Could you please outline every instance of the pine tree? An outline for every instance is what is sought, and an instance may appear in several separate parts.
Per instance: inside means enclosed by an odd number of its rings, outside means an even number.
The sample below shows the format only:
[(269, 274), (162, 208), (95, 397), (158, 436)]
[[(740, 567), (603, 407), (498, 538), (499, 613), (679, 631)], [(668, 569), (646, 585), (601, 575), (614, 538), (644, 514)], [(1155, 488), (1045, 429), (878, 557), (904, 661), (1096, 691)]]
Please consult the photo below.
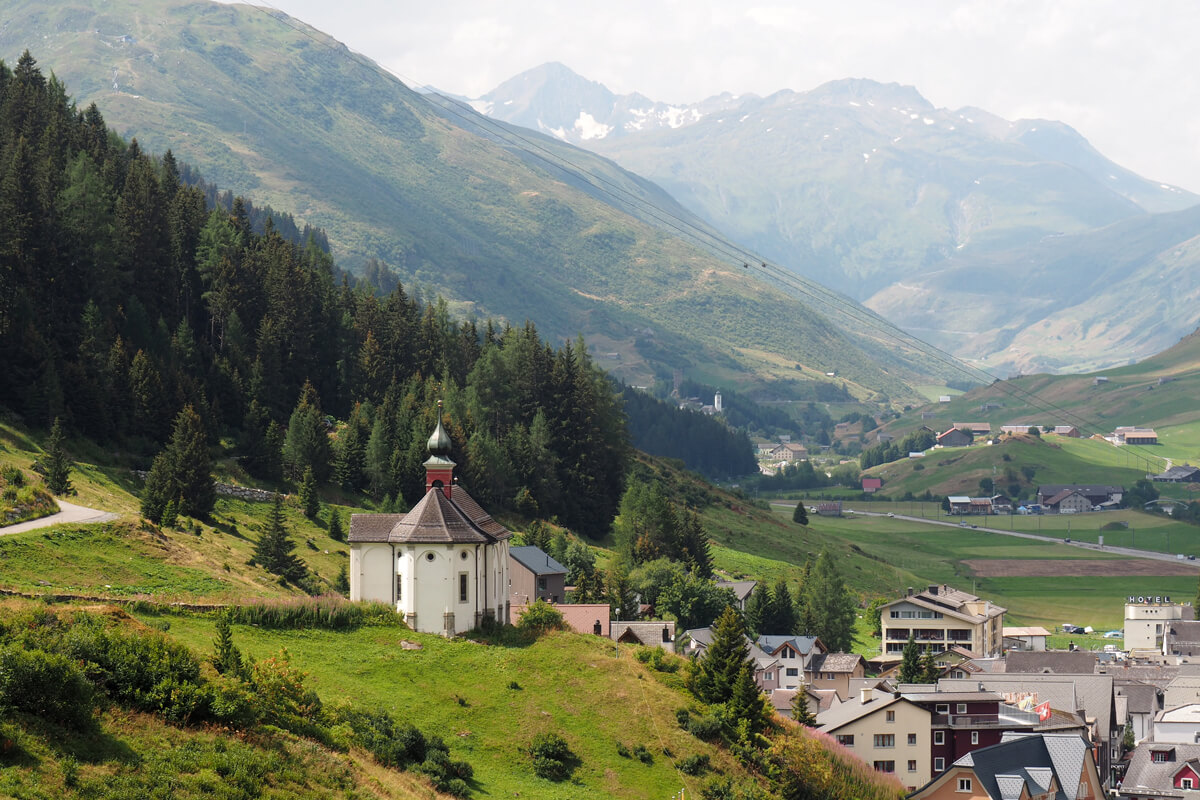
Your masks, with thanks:
[(922, 672), (921, 657), (921, 650), (914, 637), (911, 633), (909, 638), (902, 652), (902, 659), (899, 674), (899, 683), (916, 683), (920, 682)]
[(920, 682), (930, 684), (936, 684), (940, 676), (941, 671), (935, 659), (934, 652), (932, 648), (925, 651), (922, 657), (921, 664), (921, 675)]
[(175, 485), (172, 477), (167, 455), (165, 451), (156, 456), (146, 477), (142, 498), (140, 510), (142, 517), (156, 524), (161, 523), (167, 504), (173, 500), (175, 495)]
[(765, 727), (769, 718), (764, 696), (754, 680), (754, 666), (748, 662), (743, 662), (733, 685), (732, 693), (727, 705), (731, 716), (734, 720), (747, 722), (750, 733), (760, 733)]
[(808, 516), (807, 511), (802, 501), (798, 501), (792, 517), (793, 521), (794, 522), (803, 526), (808, 526)]
[(293, 552), (295, 544), (291, 539), (285, 525), (282, 496), (276, 493), (266, 530), (255, 545), (255, 560), (268, 571), (281, 576), (292, 582), (298, 581), (308, 573), (304, 564)]
[(817, 726), (817, 719), (809, 704), (807, 690), (802, 687), (796, 690), (796, 694), (793, 697), (791, 710), (793, 719), (803, 726), (811, 728)]
[(808, 612), (812, 616), (810, 633), (820, 638), (832, 652), (849, 652), (853, 642), (853, 628), (856, 615), (856, 603), (843, 581), (832, 557), (828, 551), (822, 551), (815, 564), (804, 590)]
[(334, 590), (345, 596), (349, 596), (350, 590), (350, 586), (347, 567), (345, 563), (341, 563), (339, 570), (334, 582)]
[(342, 542), (346, 541), (346, 533), (341, 520), (341, 515), (336, 509), (331, 506), (329, 511), (330, 515), (328, 530), (329, 537), (335, 541)]
[(174, 430), (167, 451), (173, 479), (178, 489), (179, 513), (185, 516), (199, 518), (205, 517), (212, 509), (216, 501), (215, 486), (211, 472), (211, 464), (204, 427), (200, 417), (190, 405), (184, 408), (176, 418)]
[(796, 610), (789, 590), (785, 580), (779, 579), (771, 590), (770, 598), (764, 623), (764, 632), (773, 635), (791, 635), (796, 633), (797, 623)]
[(320, 510), (320, 500), (317, 490), (316, 478), (311, 467), (307, 467), (304, 472), (299, 491), (299, 500), (305, 516), (310, 519), (315, 520)]
[(231, 614), (228, 610), (218, 614), (216, 625), (217, 638), (214, 640), (215, 652), (211, 662), (218, 673), (238, 677), (242, 676), (245, 670), (245, 662), (240, 652), (233, 642), (231, 627)]
[(742, 621), (736, 611), (727, 607), (714, 624), (712, 630), (713, 639), (699, 663), (695, 680), (694, 692), (701, 701), (712, 704), (728, 702), (734, 695), (734, 690), (743, 668), (753, 667)]
[(46, 447), (46, 456), (44, 460), (46, 485), (49, 491), (56, 495), (70, 494), (73, 490), (70, 474), (73, 463), (65, 451), (64, 444), (64, 436), (60, 419), (55, 418)]
[(768, 627), (770, 617), (771, 605), (770, 591), (766, 584), (760, 582), (755, 587), (747, 603), (745, 611), (745, 624), (750, 636), (756, 636), (776, 633)]
[(632, 620), (637, 618), (638, 608), (636, 596), (632, 588), (627, 571), (622, 563), (616, 560), (609, 567), (606, 584), (606, 598), (617, 620)]

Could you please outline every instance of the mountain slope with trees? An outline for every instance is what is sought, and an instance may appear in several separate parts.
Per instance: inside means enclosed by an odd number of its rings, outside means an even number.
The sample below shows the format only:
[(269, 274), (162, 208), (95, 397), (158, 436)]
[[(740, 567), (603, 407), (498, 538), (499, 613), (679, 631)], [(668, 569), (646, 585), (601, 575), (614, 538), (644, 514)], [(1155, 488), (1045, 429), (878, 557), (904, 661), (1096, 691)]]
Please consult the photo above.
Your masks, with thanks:
[[(797, 362), (811, 368), (805, 379), (821, 381), (834, 368), (864, 396), (875, 389), (900, 398), (938, 369), (879, 343), (851, 340), (824, 317), (730, 263), (627, 214), (627, 202), (581, 189), (579, 181), (464, 127), (376, 66), (293, 18), (248, 6), (157, 0), (153, 3), (17, 0), (0, 31), (0, 54), (12, 63), (29, 46), (69, 84), (81, 107), (98, 100), (113, 127), (151, 152), (173, 151), (213, 181), (327, 231), (333, 251), (345, 268), (387, 267), (423, 300), (442, 293), (456, 314), (494, 315), (516, 324), (530, 318), (555, 342), (583, 334), (598, 348), (623, 355), (612, 367), (627, 382), (647, 385), (679, 369), (749, 388), (793, 371)], [(606, 173), (622, 193), (661, 198), (661, 192), (609, 165)]]

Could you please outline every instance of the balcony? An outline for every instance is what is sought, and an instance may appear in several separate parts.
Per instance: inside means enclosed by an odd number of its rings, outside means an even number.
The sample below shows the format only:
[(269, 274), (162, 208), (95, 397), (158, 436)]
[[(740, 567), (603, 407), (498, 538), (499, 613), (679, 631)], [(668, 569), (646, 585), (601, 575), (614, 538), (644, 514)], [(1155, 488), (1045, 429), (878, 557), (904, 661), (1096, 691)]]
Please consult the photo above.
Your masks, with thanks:
[(971, 730), (992, 729), (1033, 728), (1039, 724), (1039, 717), (1037, 713), (1014, 710), (998, 714), (933, 714), (932, 719), (932, 726)]

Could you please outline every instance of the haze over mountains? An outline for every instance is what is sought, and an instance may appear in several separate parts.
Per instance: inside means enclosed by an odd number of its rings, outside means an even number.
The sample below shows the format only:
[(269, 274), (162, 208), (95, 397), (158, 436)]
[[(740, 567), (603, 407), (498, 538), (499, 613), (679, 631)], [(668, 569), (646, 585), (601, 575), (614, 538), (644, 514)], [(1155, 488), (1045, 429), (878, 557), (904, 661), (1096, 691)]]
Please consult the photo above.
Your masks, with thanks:
[(718, 95), (694, 105), (672, 106), (634, 94), (619, 96), (557, 64), (547, 64), (517, 76), (472, 103), (477, 109), (593, 150), (658, 183), (688, 208), (728, 235), (788, 267), (849, 294), (910, 331), (962, 356), (1015, 370), (1080, 370), (1112, 365), (1162, 350), (1196, 327), (1200, 314), (1192, 300), (1200, 290), (1194, 218), (1186, 213), (1200, 198), (1176, 187), (1147, 180), (1107, 160), (1070, 126), (1046, 120), (1007, 121), (976, 108), (936, 109), (913, 88), (858, 79), (832, 82), (807, 92), (780, 91), (770, 97)]

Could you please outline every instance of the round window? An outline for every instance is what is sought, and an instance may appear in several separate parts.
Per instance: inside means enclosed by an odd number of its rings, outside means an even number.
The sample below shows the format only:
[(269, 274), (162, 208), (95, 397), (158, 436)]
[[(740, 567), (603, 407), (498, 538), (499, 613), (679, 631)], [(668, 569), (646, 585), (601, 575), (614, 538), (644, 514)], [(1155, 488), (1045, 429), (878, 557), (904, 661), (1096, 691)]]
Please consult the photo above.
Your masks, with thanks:
[(426, 554), (426, 560), (430, 562), (431, 562), (435, 560), (435, 554), (431, 552)]
[(468, 554), (465, 550), (460, 553), (460, 557), (463, 561), (468, 559)]

